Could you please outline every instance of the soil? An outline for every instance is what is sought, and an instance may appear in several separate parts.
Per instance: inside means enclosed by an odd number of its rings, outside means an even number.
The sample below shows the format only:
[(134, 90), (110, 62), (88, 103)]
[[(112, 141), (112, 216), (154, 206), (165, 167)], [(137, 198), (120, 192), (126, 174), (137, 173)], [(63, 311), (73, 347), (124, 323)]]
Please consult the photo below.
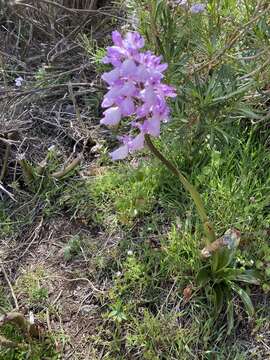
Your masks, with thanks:
[[(10, 281), (17, 290), (16, 296), (20, 311), (27, 315), (31, 312), (39, 319), (43, 331), (64, 334), (64, 359), (87, 359), (87, 354), (92, 352), (89, 337), (95, 334), (97, 328), (101, 321), (102, 299), (106, 292), (106, 282), (96, 284), (90, 280), (91, 260), (81, 255), (71, 261), (65, 260), (64, 252), (69, 240), (79, 235), (84, 238), (84, 242), (104, 244), (104, 239), (102, 235), (98, 238), (93, 238), (90, 231), (86, 228), (61, 217), (42, 224), (37, 232), (40, 223), (28, 229), (24, 242), (27, 252), (21, 246), (21, 251), (9, 249), (9, 255), (3, 263), (6, 269)], [(40, 286), (48, 290), (48, 294), (44, 306), (39, 304), (29, 304), (26, 293), (20, 283), (26, 274), (40, 273)], [(62, 343), (56, 343), (57, 348), (62, 348)], [(37, 234), (33, 241), (33, 233)], [(45, 320), (41, 317), (43, 313)], [(21, 258), (22, 253), (26, 254)]]

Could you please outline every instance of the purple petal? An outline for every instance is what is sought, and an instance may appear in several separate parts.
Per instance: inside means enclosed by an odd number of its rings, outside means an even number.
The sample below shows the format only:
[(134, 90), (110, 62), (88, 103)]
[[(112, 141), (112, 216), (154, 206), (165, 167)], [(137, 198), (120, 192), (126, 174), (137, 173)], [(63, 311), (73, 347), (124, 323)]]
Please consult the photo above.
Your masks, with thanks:
[(135, 151), (140, 150), (144, 147), (144, 143), (145, 139), (144, 138), (144, 134), (141, 132), (140, 134), (136, 136), (133, 140), (129, 142), (128, 146), (131, 153)]
[(151, 105), (155, 105), (155, 104), (157, 100), (157, 96), (154, 90), (151, 86), (148, 86), (148, 87), (141, 91), (140, 94), (141, 97), (143, 101), (147, 104)]
[(125, 53), (125, 51), (119, 46), (109, 46), (111, 47), (107, 47), (107, 56), (110, 57), (115, 57), (120, 59)]
[(120, 72), (118, 68), (115, 69), (109, 72), (105, 72), (101, 77), (107, 84), (112, 85), (118, 80), (120, 76)]
[(141, 132), (143, 128), (143, 126), (140, 122), (132, 121), (131, 124), (131, 126), (140, 130)]
[(124, 41), (123, 40), (124, 45), (127, 49), (131, 48), (132, 49), (136, 49), (136, 50), (141, 48), (144, 47), (144, 40), (142, 36), (137, 32), (128, 32)]
[(121, 94), (125, 96), (133, 96), (137, 95), (138, 91), (135, 85), (131, 82), (126, 82), (123, 86), (121, 90)]
[(153, 85), (155, 85), (155, 84), (160, 82), (164, 76), (163, 75), (162, 73), (158, 71), (152, 70), (150, 74), (150, 78), (149, 83)]
[(168, 67), (168, 65), (169, 64), (166, 63), (156, 66), (156, 70), (160, 72), (164, 72)]
[(126, 158), (128, 155), (128, 145), (124, 145), (120, 147), (114, 151), (110, 153), (110, 155), (113, 161), (120, 160)]
[(126, 54), (126, 50), (118, 46), (110, 46), (112, 47), (107, 47), (107, 53), (105, 57), (103, 59), (103, 63), (107, 64), (111, 63), (114, 66), (119, 66), (121, 65), (121, 61)]
[(160, 120), (158, 117), (154, 117), (150, 119), (145, 121), (143, 125), (143, 131), (145, 134), (149, 134), (155, 137), (158, 137), (160, 134)]
[(130, 75), (135, 75), (137, 68), (137, 67), (134, 61), (130, 59), (128, 59), (124, 61), (120, 69), (121, 73), (122, 76), (127, 77), (132, 76)]
[(143, 104), (142, 106), (137, 107), (136, 111), (137, 119), (142, 118), (148, 115), (150, 111), (151, 105), (147, 104)]
[(109, 126), (114, 126), (118, 124), (120, 122), (121, 118), (121, 112), (119, 108), (117, 107), (113, 107), (108, 109), (103, 113), (105, 115), (103, 119), (101, 119), (100, 124), (106, 125)]
[(129, 142), (132, 141), (132, 137), (129, 135), (125, 135), (121, 136), (117, 136), (117, 139), (123, 143), (124, 145), (128, 145)]
[(119, 47), (123, 46), (123, 43), (121, 34), (117, 31), (113, 31), (112, 34), (112, 38), (114, 45), (119, 46)]
[(15, 85), (18, 87), (22, 86), (22, 84), (24, 80), (20, 75), (19, 77), (15, 79)]
[(106, 108), (112, 106), (114, 103), (114, 99), (109, 97), (105, 95), (103, 100), (101, 104), (101, 107)]
[(110, 97), (108, 98), (112, 98), (114, 99), (122, 95), (123, 89), (122, 85), (114, 85), (116, 86), (112, 86), (105, 96)]
[(104, 56), (102, 59), (102, 62), (105, 64), (109, 64), (111, 62), (108, 56)]
[(139, 65), (137, 68), (137, 70), (135, 76), (136, 81), (143, 82), (147, 81), (150, 77), (149, 71), (147, 69), (145, 65)]
[(163, 98), (159, 97), (158, 96), (158, 101), (156, 105), (153, 110), (153, 113), (154, 117), (158, 117), (161, 121), (166, 122), (168, 121), (168, 117), (170, 112), (170, 110), (166, 102)]
[(119, 102), (119, 97), (120, 99), (123, 92), (123, 87), (120, 85), (114, 85), (116, 86), (112, 86), (109, 91), (105, 94), (103, 101), (101, 105), (104, 108), (112, 106), (114, 104), (118, 104)]
[(121, 112), (123, 116), (129, 116), (133, 114), (135, 110), (135, 108), (134, 103), (130, 97), (128, 97), (121, 101), (119, 105), (121, 109)]
[(176, 91), (177, 90), (173, 87), (165, 84), (160, 84), (158, 88), (160, 94), (167, 97), (175, 97), (177, 96)]

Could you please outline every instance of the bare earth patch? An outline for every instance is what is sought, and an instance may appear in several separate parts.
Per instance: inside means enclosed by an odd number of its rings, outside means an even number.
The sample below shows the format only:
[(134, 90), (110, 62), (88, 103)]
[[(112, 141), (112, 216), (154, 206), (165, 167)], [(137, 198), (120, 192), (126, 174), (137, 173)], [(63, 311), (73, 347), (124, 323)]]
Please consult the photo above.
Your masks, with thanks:
[[(70, 240), (78, 235), (84, 238), (84, 245), (87, 241), (90, 246), (104, 241), (101, 234), (99, 238), (93, 238), (87, 229), (64, 218), (53, 220), (43, 225), (40, 234), (22, 259), (12, 262), (12, 267), (9, 259), (9, 269), (13, 269), (8, 275), (13, 286), (14, 291), (20, 310), (27, 314), (32, 311), (39, 320), (46, 331), (58, 334), (63, 334), (62, 339), (56, 340), (56, 345), (59, 350), (63, 347), (64, 355), (63, 359), (92, 359), (90, 336), (95, 335), (97, 326), (101, 322), (102, 298), (106, 291), (107, 282), (96, 284), (90, 280), (91, 262), (86, 256), (83, 249), (77, 258), (65, 261), (65, 251)], [(40, 292), (41, 288), (46, 292), (44, 298), (37, 297), (39, 303), (35, 302), (35, 294)], [(13, 251), (12, 256), (17, 252)]]

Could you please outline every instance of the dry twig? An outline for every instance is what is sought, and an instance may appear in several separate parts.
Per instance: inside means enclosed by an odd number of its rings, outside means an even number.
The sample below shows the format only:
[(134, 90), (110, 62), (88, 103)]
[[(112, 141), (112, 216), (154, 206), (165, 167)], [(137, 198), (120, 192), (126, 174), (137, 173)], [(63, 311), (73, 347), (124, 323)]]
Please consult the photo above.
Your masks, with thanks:
[(38, 225), (31, 236), (32, 236), (32, 240), (31, 238), (30, 242), (24, 251), (21, 255), (17, 257), (16, 261), (17, 261), (22, 258), (24, 257), (24, 256), (28, 251), (32, 245), (38, 237), (41, 229), (42, 227), (43, 221), (43, 217), (42, 217)]
[(62, 178), (74, 169), (79, 165), (82, 159), (83, 155), (81, 154), (77, 156), (71, 163), (67, 165), (64, 169), (57, 172), (52, 173), (51, 176), (56, 179), (60, 179)]
[(14, 196), (12, 195), (14, 194), (12, 194), (6, 189), (5, 188), (0, 181), (0, 190), (2, 191), (7, 195), (14, 201), (16, 202), (16, 200)]
[(14, 302), (15, 306), (15, 310), (18, 310), (19, 308), (18, 301), (11, 283), (9, 279), (5, 269), (3, 265), (1, 265), (1, 269), (4, 275), (6, 281), (10, 289)]

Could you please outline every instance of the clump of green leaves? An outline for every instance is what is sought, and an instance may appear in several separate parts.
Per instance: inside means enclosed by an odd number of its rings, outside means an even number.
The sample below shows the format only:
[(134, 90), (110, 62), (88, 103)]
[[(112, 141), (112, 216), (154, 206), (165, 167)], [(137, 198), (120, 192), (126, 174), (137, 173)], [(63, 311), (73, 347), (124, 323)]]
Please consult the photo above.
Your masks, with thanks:
[(38, 267), (32, 271), (27, 271), (22, 274), (18, 279), (16, 285), (16, 290), (21, 293), (26, 297), (28, 302), (33, 305), (46, 305), (48, 298), (48, 289), (46, 288), (44, 279), (46, 275), (42, 267)]
[(3, 202), (0, 205), (0, 221), (1, 225), (0, 230), (0, 236), (8, 236), (13, 233), (14, 229), (14, 223), (7, 213), (7, 207), (8, 209), (7, 203)]
[(87, 182), (82, 182), (79, 188), (77, 184), (73, 187), (72, 182), (60, 199), (61, 206), (68, 206), (75, 217), (83, 219), (87, 222), (92, 221), (99, 224), (107, 224), (108, 226), (119, 223), (125, 225), (132, 224), (133, 220), (139, 216), (149, 214), (154, 205), (155, 200), (153, 196), (157, 185), (155, 173), (157, 171), (154, 167), (146, 165), (142, 165), (135, 169), (125, 166), (120, 169), (108, 169), (104, 174), (97, 177), (90, 178)]
[(67, 261), (69, 261), (81, 253), (81, 241), (80, 236), (76, 235), (70, 239), (64, 249), (64, 259)]
[(261, 272), (262, 276), (262, 288), (265, 293), (269, 293), (270, 291), (270, 249), (268, 245), (266, 244), (265, 243), (259, 251), (260, 253), (260, 258), (256, 261), (255, 265), (257, 269)]
[(260, 285), (260, 274), (253, 269), (247, 269), (237, 266), (235, 255), (235, 250), (231, 250), (227, 248), (223, 248), (213, 255), (213, 258), (210, 264), (209, 263), (200, 269), (197, 275), (197, 282), (205, 294), (206, 298), (209, 303), (210, 309), (212, 306), (212, 321), (216, 322), (224, 308), (227, 318), (227, 333), (230, 334), (234, 325), (234, 297), (236, 296), (240, 298), (246, 312), (251, 319), (254, 315), (254, 308), (250, 297), (248, 293), (244, 288), (243, 283), (253, 285)]
[(18, 345), (15, 347), (1, 347), (0, 352), (0, 360), (6, 360), (41, 359), (45, 359), (60, 360), (62, 355), (56, 350), (55, 345), (55, 341), (57, 337), (52, 336), (54, 335), (49, 336), (45, 339), (32, 339), (29, 343), (24, 337), (16, 326), (8, 324), (0, 329), (0, 333), (7, 339)]
[(103, 57), (104, 57), (106, 52), (105, 49), (99, 46), (96, 40), (91, 37), (87, 36), (86, 34), (82, 34), (78, 39), (81, 44), (84, 48), (89, 57), (89, 58), (91, 62), (95, 67), (97, 73), (101, 73), (105, 71), (107, 69), (107, 65), (103, 64), (102, 61)]

